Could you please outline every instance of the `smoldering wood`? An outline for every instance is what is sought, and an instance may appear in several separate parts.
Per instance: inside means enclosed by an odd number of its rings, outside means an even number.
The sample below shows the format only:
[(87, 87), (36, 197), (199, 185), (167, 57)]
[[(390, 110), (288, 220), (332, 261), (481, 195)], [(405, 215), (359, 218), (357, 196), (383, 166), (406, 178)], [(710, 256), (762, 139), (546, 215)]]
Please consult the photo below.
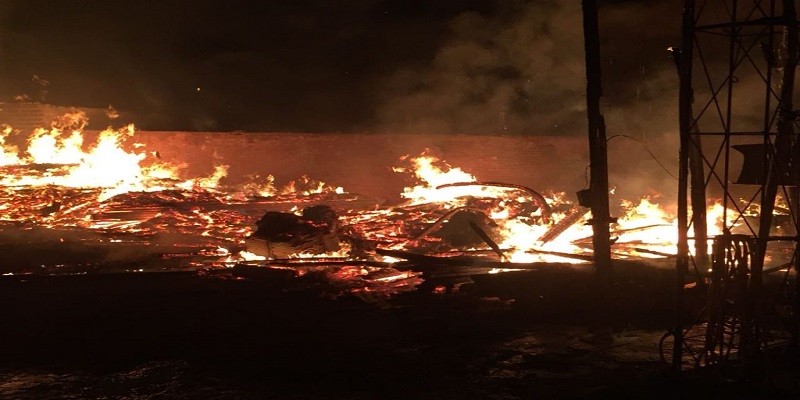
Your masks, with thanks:
[(451, 210), (437, 219), (436, 221), (412, 239), (412, 241), (419, 241), (423, 239), (433, 232), (440, 228), (442, 224), (449, 220), (452, 216), (459, 212), (466, 211), (471, 211), (481, 213), (488, 216), (486, 211), (476, 207), (472, 207), (467, 206), (463, 207), (459, 207)]
[(588, 214), (588, 212), (575, 208), (564, 218), (556, 224), (551, 227), (539, 240), (543, 245), (557, 238), (567, 230), (578, 222)]
[[(409, 262), (432, 267), (445, 265), (446, 266), (482, 266), (496, 268), (506, 268), (510, 269), (521, 268), (528, 268), (525, 266), (534, 266), (538, 267), (542, 265), (553, 264), (559, 263), (538, 262), (534, 263), (520, 263), (504, 262), (486, 259), (485, 257), (453, 256), (455, 257), (440, 257), (421, 254), (400, 250), (394, 250), (378, 249), (376, 253), (382, 255), (408, 260)], [(548, 251), (542, 251), (530, 250), (538, 254), (555, 256), (584, 261), (592, 261), (592, 256), (588, 254), (577, 254)]]
[[(618, 236), (622, 234), (636, 232), (659, 227), (667, 227), (672, 226), (665, 224), (651, 224), (637, 227), (622, 229), (615, 230), (611, 231), (611, 234)], [(572, 241), (573, 244), (586, 243), (591, 242), (592, 238), (591, 236), (587, 237), (583, 237)]]
[(338, 227), (338, 215), (331, 207), (323, 205), (317, 205), (304, 208), (301, 215), (272, 211), (268, 211), (256, 222), (257, 230), (247, 238), (248, 250), (260, 255), (270, 258), (287, 258), (293, 254), (302, 253), (319, 254), (339, 250), (340, 242), (336, 231)]
[(482, 228), (472, 221), (469, 221), (469, 225), (472, 229), (500, 258), (502, 260), (506, 258), (505, 254), (502, 251), (499, 247), (489, 236)]
[[(665, 258), (675, 258), (676, 254), (667, 253), (649, 249), (638, 247), (631, 247), (630, 250), (641, 253), (650, 254), (658, 256)], [(621, 244), (626, 244), (624, 243), (618, 243)]]
[(297, 259), (281, 259), (258, 261), (240, 262), (235, 265), (240, 266), (265, 267), (301, 267), (318, 266), (322, 267), (357, 266), (367, 266), (381, 268), (389, 268), (394, 265), (391, 263), (368, 260), (354, 260), (343, 257), (341, 258), (319, 258)]

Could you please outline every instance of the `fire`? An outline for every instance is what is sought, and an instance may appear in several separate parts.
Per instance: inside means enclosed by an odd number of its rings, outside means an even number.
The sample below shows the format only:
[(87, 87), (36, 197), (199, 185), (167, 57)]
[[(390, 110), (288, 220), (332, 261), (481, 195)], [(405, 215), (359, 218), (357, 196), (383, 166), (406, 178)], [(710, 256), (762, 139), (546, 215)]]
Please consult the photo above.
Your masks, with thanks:
[[(617, 225), (620, 233), (617, 238), (617, 243), (630, 245), (637, 249), (645, 249), (669, 254), (676, 252), (677, 234), (677, 222), (675, 217), (661, 206), (650, 198), (644, 198), (636, 202), (622, 200), (622, 207), (625, 213), (619, 219)], [(640, 251), (633, 250), (633, 254), (645, 257), (651, 257), (652, 255), (645, 254)]]
[(178, 167), (155, 159), (144, 151), (126, 150), (124, 146), (128, 140), (134, 136), (135, 129), (132, 124), (117, 130), (109, 128), (99, 133), (95, 142), (84, 151), (84, 132), (79, 129), (74, 129), (67, 135), (62, 128), (54, 126), (50, 130), (42, 128), (36, 129), (27, 141), (26, 156), (20, 156), (16, 147), (5, 145), (6, 137), (13, 131), (8, 126), (4, 131), (3, 142), (3, 166), (37, 167), (46, 166), (44, 173), (38, 174), (6, 174), (0, 181), (0, 185), (7, 187), (30, 187), (53, 186), (84, 189), (95, 188), (103, 189), (97, 196), (100, 202), (122, 193), (139, 192), (177, 188), (187, 189), (197, 186), (204, 188), (213, 188), (226, 173), (227, 166), (216, 166), (214, 174), (208, 177), (192, 179), (181, 182), (178, 178)]
[(434, 202), (444, 202), (452, 200), (456, 197), (470, 194), (463, 189), (449, 190), (438, 190), (437, 187), (448, 184), (463, 182), (475, 182), (476, 180), (474, 176), (465, 172), (459, 168), (454, 168), (432, 156), (428, 155), (427, 151), (420, 156), (409, 159), (412, 165), (411, 167), (396, 167), (392, 169), (396, 172), (409, 172), (413, 174), (421, 184), (413, 187), (407, 187), (401, 195), (402, 197), (410, 200), (412, 204), (420, 204)]
[(82, 133), (77, 129), (67, 136), (62, 135), (62, 130), (58, 128), (54, 127), (49, 130), (42, 128), (37, 128), (28, 140), (28, 147), (27, 152), (29, 156), (25, 161), (26, 163), (37, 164), (79, 164), (85, 154), (82, 150), (83, 142), (83, 138)]
[[(471, 255), (508, 263), (486, 269), (492, 273), (516, 270), (513, 263), (548, 262), (584, 263), (591, 259), (591, 213), (560, 192), (539, 192), (523, 186), (481, 181), (474, 175), (436, 158), (427, 151), (416, 157), (403, 157), (404, 166), (393, 168), (417, 181), (402, 191), (403, 203), (389, 207), (340, 209), (335, 234), (343, 242), (330, 252), (300, 250), (280, 260), (271, 260), (245, 245), (245, 239), (254, 232), (255, 222), (268, 210), (280, 209), (299, 214), (303, 206), (354, 197), (343, 189), (303, 176), (282, 187), (276, 187), (273, 176), (255, 177), (247, 184), (231, 187), (224, 185), (229, 166), (217, 164), (209, 176), (181, 177), (184, 166), (164, 162), (149, 149), (135, 143), (135, 126), (100, 131), (95, 137), (82, 131), (85, 121), (76, 116), (65, 118), (49, 129), (37, 129), (28, 137), (22, 150), (9, 143), (14, 130), (6, 126), (0, 135), (0, 166), (5, 172), (0, 180), (0, 219), (25, 229), (40, 227), (100, 233), (107, 243), (180, 244), (206, 248), (196, 255), (218, 259), (224, 267), (240, 262), (261, 263), (280, 262), (311, 263), (317, 260), (357, 261), (392, 266), (402, 260), (397, 253), (381, 254), (381, 249), (428, 255)], [(665, 257), (675, 253), (677, 228), (674, 214), (651, 197), (632, 201), (618, 200), (617, 221), (612, 227), (615, 257)], [(341, 278), (354, 274), (385, 285), (413, 276), (408, 271), (379, 275), (374, 265), (356, 268), (352, 266), (333, 274)], [(722, 205), (715, 203), (706, 210), (712, 235), (721, 232)]]
[[(429, 204), (440, 204), (444, 210), (463, 206), (476, 199), (503, 199), (493, 203), (487, 215), (499, 225), (501, 239), (497, 244), (502, 249), (505, 259), (512, 262), (563, 262), (580, 263), (589, 257), (569, 257), (569, 255), (590, 255), (592, 230), (588, 223), (592, 213), (568, 200), (563, 193), (546, 193), (543, 197), (552, 212), (549, 222), (544, 220), (541, 205), (535, 210), (523, 211), (526, 203), (531, 203), (531, 197), (519, 196), (519, 188), (512, 185), (506, 188), (478, 184), (475, 176), (457, 168), (453, 168), (425, 152), (421, 156), (408, 159), (412, 167), (394, 168), (398, 172), (412, 172), (420, 184), (405, 189), (403, 195), (412, 205)], [(662, 257), (676, 253), (677, 228), (675, 215), (649, 197), (645, 197), (636, 201), (624, 200), (619, 201), (617, 222), (612, 225), (615, 255), (623, 257)], [(710, 236), (721, 233), (723, 207), (718, 202), (708, 206), (707, 215)], [(472, 182), (476, 185), (455, 185)], [(565, 225), (561, 231), (558, 225)]]
[(195, 190), (199, 189), (212, 190), (218, 187), (221, 179), (227, 176), (229, 166), (225, 165), (218, 165), (214, 167), (214, 171), (210, 176), (192, 179), (188, 180), (176, 185), (178, 187), (185, 190)]
[(330, 188), (323, 182), (314, 180), (304, 175), (299, 179), (292, 181), (280, 191), (281, 194), (286, 195), (302, 194), (306, 196), (314, 194), (327, 193), (334, 192), (332, 193), (340, 194), (344, 193), (344, 189), (342, 187)]
[(9, 145), (6, 142), (8, 137), (14, 130), (9, 126), (5, 126), (0, 134), (0, 166), (15, 165), (20, 164), (20, 159), (18, 155), (18, 151), (17, 147)]

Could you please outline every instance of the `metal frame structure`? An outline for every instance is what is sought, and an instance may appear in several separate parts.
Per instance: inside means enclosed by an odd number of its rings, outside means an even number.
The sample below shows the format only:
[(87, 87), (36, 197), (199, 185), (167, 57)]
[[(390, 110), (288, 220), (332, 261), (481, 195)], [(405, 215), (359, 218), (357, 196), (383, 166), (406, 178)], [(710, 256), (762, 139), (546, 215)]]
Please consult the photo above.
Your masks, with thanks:
[[(800, 129), (796, 129), (798, 112), (794, 110), (795, 72), (798, 62), (798, 26), (796, 0), (684, 0), (682, 42), (675, 55), (680, 79), (680, 153), (678, 202), (677, 317), (672, 335), (671, 362), (676, 371), (686, 366), (718, 366), (735, 361), (757, 359), (772, 341), (765, 319), (772, 315), (771, 294), (764, 291), (765, 257), (779, 246), (788, 256), (784, 267), (797, 269), (800, 198), (797, 187), (800, 158)], [(699, 283), (708, 287), (706, 306), (693, 323), (687, 323), (684, 299), (686, 279), (695, 272)], [(758, 178), (749, 185), (734, 183), (734, 173), (741, 168), (741, 155), (735, 150), (738, 145), (754, 146), (761, 165)], [(709, 232), (705, 224), (707, 199), (720, 199), (724, 210), (722, 232)], [(776, 233), (773, 214), (780, 198), (788, 205), (780, 208), (788, 215), (787, 233)], [(789, 273), (785, 272), (785, 285), (796, 297), (797, 283), (789, 285)], [(708, 241), (713, 242), (710, 261), (706, 256)], [(798, 311), (795, 297), (788, 304)], [(796, 342), (798, 333), (790, 331)]]

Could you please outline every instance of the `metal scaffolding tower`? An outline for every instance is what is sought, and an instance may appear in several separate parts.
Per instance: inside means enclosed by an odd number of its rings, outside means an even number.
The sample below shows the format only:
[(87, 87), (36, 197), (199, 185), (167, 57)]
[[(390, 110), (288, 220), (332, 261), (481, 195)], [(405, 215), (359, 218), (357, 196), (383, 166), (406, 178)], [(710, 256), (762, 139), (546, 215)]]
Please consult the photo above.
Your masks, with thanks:
[[(795, 73), (798, 62), (798, 24), (795, 0), (685, 0), (681, 44), (675, 53), (680, 79), (680, 158), (678, 203), (677, 316), (674, 331), (664, 338), (672, 345), (662, 344), (662, 354), (676, 370), (689, 366), (751, 365), (780, 340), (797, 343), (797, 278), (791, 283), (790, 269), (797, 270), (800, 199), (797, 186), (800, 169), (800, 138), (797, 127), (799, 112), (794, 109)], [(706, 290), (705, 308), (690, 319), (684, 299), (693, 281)], [(722, 231), (712, 231), (715, 224), (705, 225), (707, 204), (716, 200), (722, 205)], [(767, 289), (764, 276), (773, 273), (785, 279)], [(711, 244), (710, 258), (706, 257), (707, 244)]]

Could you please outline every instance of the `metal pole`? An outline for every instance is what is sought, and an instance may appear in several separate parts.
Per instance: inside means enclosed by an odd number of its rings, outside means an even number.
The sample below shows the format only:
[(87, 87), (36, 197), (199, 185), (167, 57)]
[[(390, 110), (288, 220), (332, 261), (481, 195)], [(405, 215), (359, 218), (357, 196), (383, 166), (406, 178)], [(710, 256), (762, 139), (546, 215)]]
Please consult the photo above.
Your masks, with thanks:
[(751, 276), (742, 324), (741, 347), (745, 357), (752, 355), (760, 350), (759, 324), (761, 299), (762, 273), (773, 220), (772, 215), (779, 186), (787, 182), (787, 166), (790, 162), (794, 128), (793, 96), (795, 87), (795, 72), (798, 62), (798, 55), (800, 48), (798, 41), (797, 15), (794, 0), (783, 0), (783, 21), (785, 25), (784, 37), (781, 44), (782, 48), (780, 91), (780, 97), (778, 107), (777, 132), (774, 147), (775, 152), (766, 174), (762, 195), (758, 237), (751, 267)]
[(692, 91), (692, 66), (695, 7), (695, 0), (685, 0), (684, 4), (679, 69), (680, 86), (679, 101), (679, 118), (680, 140), (679, 168), (678, 209), (678, 254), (676, 264), (676, 309), (675, 324), (673, 333), (674, 341), (672, 364), (672, 370), (679, 371), (681, 367), (683, 339), (683, 311), (684, 307), (683, 288), (686, 273), (688, 269), (689, 259), (688, 232), (688, 190), (689, 158), (691, 142), (693, 92)]
[(598, 20), (598, 0), (582, 0), (586, 64), (588, 132), (590, 151), (590, 183), (594, 259), (596, 271), (606, 277), (612, 273), (609, 226), (610, 220), (608, 192), (607, 143), (604, 119), (600, 111), (600, 100), (602, 96), (601, 67)]
[(692, 216), (692, 225), (694, 233), (695, 247), (695, 264), (700, 271), (706, 271), (709, 267), (707, 213), (705, 178), (705, 170), (701, 147), (702, 141), (700, 135), (692, 135), (689, 149), (688, 150), (690, 177), (690, 192)]
[[(695, 255), (694, 259), (696, 267), (703, 272), (709, 267), (708, 247), (708, 231), (707, 224), (705, 168), (702, 150), (702, 141), (698, 126), (696, 122), (691, 124), (691, 139), (688, 150), (690, 178), (690, 193), (692, 216), (692, 224), (694, 232), (695, 246)], [(679, 79), (681, 76), (681, 48), (671, 49)], [(692, 107), (693, 99), (688, 102), (679, 106), (688, 108), (687, 112), (690, 120), (694, 120)]]

